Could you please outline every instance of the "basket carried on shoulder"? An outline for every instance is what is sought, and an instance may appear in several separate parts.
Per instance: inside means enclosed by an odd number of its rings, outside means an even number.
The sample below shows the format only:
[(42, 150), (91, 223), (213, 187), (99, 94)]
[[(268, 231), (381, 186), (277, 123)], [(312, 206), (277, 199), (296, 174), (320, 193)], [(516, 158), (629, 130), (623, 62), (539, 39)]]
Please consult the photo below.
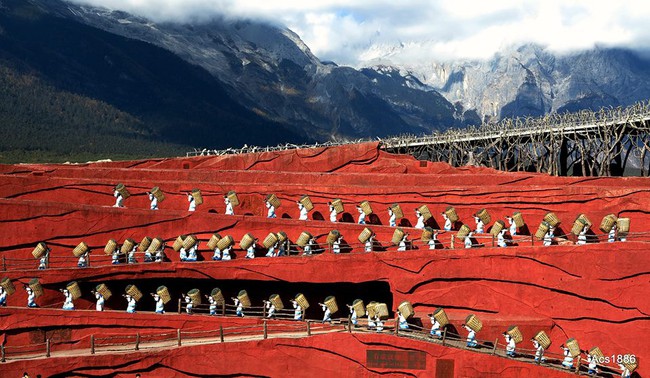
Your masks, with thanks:
[(276, 234), (272, 232), (270, 233), (269, 233), (262, 243), (264, 247), (268, 249), (275, 245), (278, 241), (278, 238)]
[(237, 297), (241, 303), (244, 308), (247, 308), (251, 306), (251, 302), (246, 290), (242, 290), (238, 293)]
[(341, 199), (334, 199), (332, 202), (332, 206), (333, 206), (337, 214), (339, 214), (344, 212), (344, 208), (343, 203)]
[(336, 300), (334, 296), (329, 296), (325, 299), (324, 303), (330, 311), (331, 314), (333, 314), (337, 312), (338, 310), (338, 306)]
[(488, 225), (491, 221), (491, 217), (487, 209), (484, 208), (477, 212), (476, 216), (486, 225)]
[(206, 245), (209, 250), (213, 250), (218, 247), (218, 242), (222, 239), (221, 235), (217, 233), (213, 234)]
[(247, 249), (254, 244), (255, 240), (254, 236), (250, 233), (248, 233), (243, 236), (241, 242), (240, 240), (240, 245), (241, 249), (245, 250)]
[(362, 230), (358, 237), (359, 242), (364, 243), (366, 243), (370, 238), (373, 234), (371, 230), (367, 227)]
[(158, 202), (162, 202), (165, 200), (165, 196), (161, 189), (157, 186), (152, 188), (151, 193), (157, 200)]
[(373, 213), (373, 211), (369, 202), (368, 200), (361, 202), (360, 206), (365, 215), (369, 215)]
[(312, 236), (309, 232), (303, 231), (305, 232), (302, 232), (296, 242), (297, 245), (304, 248), (308, 243), (311, 238), (312, 240)]
[(279, 295), (277, 294), (272, 294), (269, 298), (269, 300), (272, 304), (277, 310), (281, 310), (284, 309), (284, 305)]
[(512, 217), (516, 226), (519, 228), (523, 227), (525, 224), (523, 217), (523, 215), (519, 212), (514, 212)]
[(188, 291), (187, 295), (189, 296), (191, 300), (193, 305), (197, 306), (201, 304), (202, 302), (200, 291), (201, 290), (195, 288)]
[(107, 285), (102, 283), (102, 284), (97, 285), (95, 289), (98, 293), (100, 293), (105, 300), (107, 300), (112, 296), (112, 292), (110, 290), (107, 286)]
[(28, 285), (32, 290), (35, 296), (35, 297), (39, 297), (43, 294), (43, 290), (42, 286), (37, 278), (34, 278), (29, 281)]
[(579, 346), (577, 340), (573, 338), (570, 338), (565, 344), (569, 351), (572, 357), (576, 358), (576, 357), (580, 356), (581, 351)]
[(476, 332), (479, 332), (482, 328), (482, 322), (473, 314), (471, 314), (467, 316), (465, 320), (465, 324), (471, 329)]
[(445, 326), (450, 323), (448, 317), (443, 308), (437, 308), (432, 315), (437, 320), (441, 327), (445, 327)]
[(47, 250), (47, 245), (43, 242), (39, 242), (32, 252), (32, 254), (35, 259), (39, 259), (44, 255)]
[(217, 244), (217, 247), (222, 251), (234, 244), (234, 240), (232, 236), (228, 235), (226, 235), (226, 236), (219, 240)]
[(552, 227), (556, 227), (560, 222), (559, 218), (552, 212), (549, 212), (544, 216), (543, 220), (550, 224)]
[(192, 189), (191, 194), (194, 199), (195, 203), (197, 206), (202, 204), (203, 202), (203, 198), (200, 190), (195, 188), (196, 189)]
[(427, 205), (423, 205), (419, 207), (418, 210), (423, 216), (425, 221), (426, 221), (432, 217), (432, 215)]
[(215, 301), (215, 302), (219, 304), (223, 304), (225, 301), (225, 299), (223, 295), (221, 290), (218, 288), (214, 288), (211, 292), (211, 296)]
[(159, 286), (156, 291), (156, 292), (160, 297), (165, 305), (166, 304), (170, 301), (171, 301), (171, 296), (166, 286)]
[(128, 285), (125, 290), (126, 294), (130, 295), (131, 296), (137, 301), (139, 301), (142, 297), (142, 293), (136, 286), (131, 284), (132, 285)]
[(123, 198), (124, 199), (126, 199), (130, 197), (130, 193), (124, 184), (120, 183), (116, 185), (115, 190), (117, 190)]
[(617, 217), (613, 214), (608, 214), (603, 218), (599, 227), (600, 230), (605, 233), (609, 233), (610, 232), (617, 221)]
[(138, 246), (138, 250), (141, 252), (146, 252), (151, 244), (152, 240), (150, 237), (146, 236), (145, 236), (139, 244)]
[(404, 217), (403, 212), (399, 204), (395, 203), (391, 205), (390, 208), (394, 215), (395, 215), (396, 219), (400, 219)]
[(233, 207), (234, 206), (239, 206), (240, 202), (237, 195), (235, 191), (229, 191), (226, 196), (229, 200)]
[(542, 330), (537, 333), (534, 337), (534, 338), (544, 349), (548, 349), (551, 344), (551, 341), (548, 335)]
[(14, 286), (12, 282), (8, 277), (4, 277), (0, 282), (0, 287), (1, 285), (4, 289), (7, 295), (12, 295), (16, 291)]
[(523, 336), (521, 332), (517, 326), (513, 325), (508, 328), (507, 333), (507, 334), (511, 336), (515, 342), (515, 343), (519, 343), (523, 340)]
[(505, 222), (501, 220), (497, 220), (491, 228), (490, 230), (490, 234), (496, 237), (505, 227)]
[(313, 204), (311, 200), (308, 195), (303, 195), (300, 199), (299, 201), (305, 208), (308, 212), (312, 210), (314, 208)]
[(295, 300), (300, 306), (303, 310), (309, 308), (309, 303), (305, 296), (301, 293), (299, 293), (295, 296)]
[(409, 318), (414, 315), (414, 310), (411, 303), (407, 301), (403, 301), (398, 307), (399, 310), (402, 315), (403, 316), (408, 319)]
[(73, 250), (73, 254), (75, 257), (79, 257), (86, 253), (89, 249), (88, 245), (84, 242), (80, 242)]
[(66, 289), (69, 291), (72, 296), (73, 300), (75, 300), (81, 297), (81, 290), (78, 283), (76, 281), (72, 281), (66, 285)]
[(457, 222), (459, 219), (459, 218), (454, 207), (450, 206), (448, 206), (445, 211), (445, 213), (450, 221), (453, 223)]
[(280, 207), (281, 203), (277, 196), (274, 194), (270, 194), (266, 196), (266, 201), (270, 203), (276, 209)]
[(352, 307), (357, 317), (360, 317), (365, 315), (366, 309), (363, 300), (359, 299), (357, 299), (353, 301)]

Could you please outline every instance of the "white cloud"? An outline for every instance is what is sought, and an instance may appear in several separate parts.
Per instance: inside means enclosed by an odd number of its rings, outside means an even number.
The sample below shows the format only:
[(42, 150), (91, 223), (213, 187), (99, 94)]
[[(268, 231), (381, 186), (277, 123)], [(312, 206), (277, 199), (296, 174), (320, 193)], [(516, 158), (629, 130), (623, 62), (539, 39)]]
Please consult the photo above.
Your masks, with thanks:
[(122, 0), (73, 0), (139, 14), (159, 21), (203, 19), (215, 15), (260, 18), (284, 24), (298, 34), (319, 58), (344, 64), (357, 65), (361, 59), (375, 56), (389, 46), (404, 46), (393, 50), (393, 59), (410, 61), (427, 59), (486, 58), (505, 46), (531, 42), (542, 44), (552, 50), (562, 52), (593, 47), (595, 45), (622, 46), (646, 49), (650, 46), (650, 29), (646, 26), (650, 16), (650, 2), (643, 0), (622, 0), (618, 1), (588, 0), (456, 0), (452, 1), (434, 0), (309, 0)]

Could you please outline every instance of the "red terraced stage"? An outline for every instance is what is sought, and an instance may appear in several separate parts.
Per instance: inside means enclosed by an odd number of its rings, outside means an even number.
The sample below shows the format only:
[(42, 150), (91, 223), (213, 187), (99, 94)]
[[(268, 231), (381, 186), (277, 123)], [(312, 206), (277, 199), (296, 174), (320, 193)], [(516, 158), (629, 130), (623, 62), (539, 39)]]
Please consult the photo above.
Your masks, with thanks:
[[(8, 297), (9, 306), (25, 306), (27, 297), (20, 284), (39, 277), (45, 292), (37, 301), (41, 307), (60, 306), (63, 297), (58, 290), (74, 279), (79, 282), (85, 295), (75, 302), (77, 309), (94, 309), (91, 287), (106, 282), (116, 295), (132, 282), (148, 292), (163, 284), (169, 287), (175, 297), (197, 286), (203, 293), (218, 285), (227, 298), (246, 288), (255, 303), (277, 292), (286, 302), (297, 293), (304, 292), (312, 304), (305, 315), (313, 320), (323, 316), (316, 304), (329, 295), (336, 295), (340, 308), (356, 299), (385, 301), (393, 311), (402, 300), (411, 302), (424, 328), (429, 326), (427, 314), (442, 306), (461, 336), (467, 335), (461, 326), (466, 315), (474, 312), (485, 325), (476, 337), (503, 343), (502, 332), (515, 323), (525, 336), (520, 348), (531, 349), (530, 338), (543, 329), (553, 340), (549, 352), (557, 353), (567, 339), (576, 338), (585, 351), (597, 345), (606, 356), (632, 354), (640, 360), (637, 374), (647, 375), (644, 361), (650, 356), (645, 336), (650, 330), (648, 229), (650, 180), (643, 178), (561, 178), (532, 173), (507, 173), (476, 167), (453, 168), (443, 163), (427, 163), (381, 151), (376, 143), (254, 154), (73, 165), (0, 165), (0, 200), (2, 276), (14, 281), (18, 292)], [(5, 362), (0, 368), (18, 372), (37, 369), (63, 375), (128, 376), (140, 371), (157, 376), (227, 374), (267, 375), (316, 374), (340, 367), (349, 377), (384, 372), (399, 375), (454, 377), (568, 375), (561, 371), (494, 356), (386, 335), (340, 333), (308, 337), (187, 346), (139, 353), (113, 353), (88, 357), (62, 356)], [(36, 331), (46, 328), (69, 336), (69, 344), (115, 324), (115, 332), (148, 332), (154, 321), (159, 329), (199, 329), (234, 322), (259, 324), (259, 320), (183, 315), (154, 316), (151, 298), (144, 298), (136, 315), (109, 312), (0, 308), (5, 345), (25, 345)], [(492, 216), (492, 222), (519, 210), (528, 225), (509, 248), (495, 248), (490, 234), (476, 236), (477, 248), (462, 249), (462, 242), (451, 245), (455, 231), (440, 233), (441, 249), (431, 250), (419, 240), (422, 231), (409, 227), (415, 223), (415, 209), (425, 203), (432, 211), (434, 229), (442, 227), (441, 213), (451, 204), (462, 222), (474, 227), (473, 214), (484, 207)], [(304, 230), (314, 235), (324, 253), (308, 256), (244, 259), (245, 251), (236, 250), (233, 261), (213, 261), (205, 243), (215, 231), (239, 241), (248, 232), (262, 240), (269, 232), (285, 231), (293, 243)], [(166, 248), (167, 262), (111, 265), (103, 250), (107, 241), (161, 236), (170, 246), (179, 234), (195, 234), (201, 241), (199, 262), (180, 262), (178, 253)], [(412, 238), (414, 249), (399, 253), (391, 242), (394, 228), (388, 226), (387, 207), (398, 202), (407, 218), (400, 225)], [(598, 227), (602, 218), (609, 213), (632, 219), (627, 242), (609, 243)], [(562, 221), (556, 233), (558, 245), (545, 247), (531, 235), (549, 210)], [(588, 245), (578, 246), (569, 231), (578, 214), (585, 213), (593, 224)], [(49, 269), (40, 272), (30, 252), (42, 240), (52, 249)], [(92, 249), (89, 268), (77, 268), (72, 249), (83, 240)], [(338, 229), (344, 237), (344, 254), (332, 255), (325, 240), (331, 229)], [(264, 197), (273, 192), (282, 202), (276, 219), (265, 219)], [(357, 238), (365, 226), (376, 234), (376, 252), (365, 253)], [(367, 199), (375, 212), (366, 226), (356, 224), (357, 204)], [(113, 208), (113, 188), (118, 182), (126, 185), (132, 195), (124, 201), (126, 208)], [(306, 193), (315, 205), (307, 221), (299, 221), (296, 201)], [(166, 195), (158, 211), (151, 211), (145, 192), (158, 185)], [(241, 202), (233, 216), (224, 215), (223, 195), (234, 189)], [(346, 207), (337, 224), (330, 223), (327, 202), (339, 197)], [(205, 202), (194, 212), (187, 212), (187, 191), (200, 188)], [(127, 304), (117, 295), (106, 302), (107, 309), (124, 310)], [(423, 352), (411, 362), (397, 351)], [(193, 363), (215, 354), (214, 364)], [(334, 315), (347, 319), (347, 310)], [(106, 368), (119, 365), (114, 375)], [(267, 252), (260, 246), (258, 257)]]

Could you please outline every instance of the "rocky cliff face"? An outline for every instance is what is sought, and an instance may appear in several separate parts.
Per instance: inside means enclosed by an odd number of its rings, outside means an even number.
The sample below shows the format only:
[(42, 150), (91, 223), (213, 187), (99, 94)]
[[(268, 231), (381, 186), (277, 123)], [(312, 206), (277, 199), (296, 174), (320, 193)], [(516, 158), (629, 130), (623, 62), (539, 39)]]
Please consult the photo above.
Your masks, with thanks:
[(624, 106), (650, 97), (650, 60), (631, 50), (602, 48), (562, 55), (550, 52), (540, 46), (530, 44), (498, 53), (492, 59), (484, 61), (473, 61), (392, 63), (399, 60), (399, 49), (387, 49), (383, 54), (378, 50), (373, 51), (373, 58), (363, 65), (381, 71), (386, 64), (399, 68), (439, 91), (451, 102), (460, 102), (466, 109), (475, 109), (482, 117), (497, 118), (523, 116), (535, 116), (551, 112), (575, 111), (586, 108), (595, 110), (605, 106)]
[(472, 113), (464, 114), (427, 85), (419, 83), (418, 88), (408, 85), (407, 80), (397, 80), (393, 77), (320, 62), (296, 34), (286, 28), (264, 23), (242, 20), (213, 19), (209, 22), (188, 24), (168, 23), (156, 24), (149, 20), (122, 12), (87, 6), (80, 6), (56, 0), (31, 0), (61, 17), (77, 21), (118, 35), (151, 43), (170, 51), (187, 61), (205, 69), (226, 85), (231, 96), (240, 103), (267, 119), (289, 125), (296, 131), (314, 140), (383, 136), (404, 133), (428, 133), (435, 130), (475, 123), (479, 121)]

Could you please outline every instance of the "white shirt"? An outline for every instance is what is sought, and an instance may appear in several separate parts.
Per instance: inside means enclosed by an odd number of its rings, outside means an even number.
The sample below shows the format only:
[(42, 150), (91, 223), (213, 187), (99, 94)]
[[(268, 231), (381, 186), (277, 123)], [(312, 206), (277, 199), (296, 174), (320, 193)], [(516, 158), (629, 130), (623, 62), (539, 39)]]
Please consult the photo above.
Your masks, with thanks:
[(158, 199), (151, 193), (149, 193), (149, 198), (151, 202), (150, 205), (150, 209), (153, 210), (158, 210)]
[(300, 305), (295, 301), (292, 301), (294, 309), (294, 320), (300, 320), (302, 316), (302, 309)]
[(190, 248), (188, 256), (188, 260), (193, 260), (193, 261), (197, 260), (197, 255), (198, 245), (199, 243), (197, 242)]
[(323, 322), (332, 320), (331, 319), (331, 313), (328, 307), (324, 305), (321, 305), (322, 309), (324, 312)]
[(34, 304), (35, 296), (35, 295), (32, 289), (28, 287), (27, 290), (28, 295), (27, 302), (28, 300), (28, 305), (33, 304)]
[(372, 252), (373, 250), (374, 239), (372, 236), (366, 241), (365, 246), (365, 252)]
[(563, 348), (564, 359), (564, 363), (569, 364), (573, 364), (573, 361), (574, 359), (571, 354), (568, 348)]
[(476, 228), (476, 233), (484, 233), (484, 224), (482, 220), (480, 218), (476, 217), (475, 216)]
[(187, 313), (191, 313), (192, 312), (193, 304), (191, 297), (188, 295), (186, 295), (184, 299), (186, 304), (186, 311)]
[(389, 209), (389, 226), (391, 227), (395, 227), (396, 225), (396, 216), (393, 211)]
[(554, 236), (554, 232), (552, 229), (548, 229), (550, 230), (545, 234), (543, 241), (543, 245), (545, 246), (549, 246), (552, 244), (552, 240)]
[(127, 312), (133, 313), (134, 311), (135, 313), (136, 305), (136, 300), (132, 296), (128, 295), (126, 297), (128, 303), (127, 306)]
[(65, 298), (62, 309), (69, 309), (73, 310), (74, 309), (74, 305), (72, 295), (67, 289), (63, 291)]
[(255, 258), (255, 246), (253, 245), (251, 245), (247, 250), (246, 258), (252, 259)]
[(268, 318), (272, 318), (270, 317), (274, 316), (276, 308), (275, 307), (270, 301), (268, 301), (266, 306), (268, 310), (267, 317)]
[(298, 204), (298, 205), (300, 212), (299, 220), (308, 220), (308, 211), (302, 204)]
[(503, 230), (498, 234), (497, 239), (497, 245), (500, 247), (507, 247), (507, 246), (504, 235), (505, 231), (506, 230)]
[(194, 197), (190, 194), (188, 194), (188, 198), (189, 206), (188, 211), (195, 211), (196, 209), (196, 205)]
[(465, 328), (468, 332), (467, 341), (473, 341), (475, 338), (475, 331), (467, 326), (465, 326)]
[(443, 213), (443, 219), (445, 219), (444, 228), (444, 230), (448, 231), (451, 230), (452, 226), (452, 222), (451, 221), (446, 214)]
[(407, 238), (405, 235), (399, 243), (397, 251), (406, 251), (406, 244)]
[(0, 286), (0, 305), (6, 302), (7, 295), (3, 287)]
[(365, 224), (365, 221), (366, 215), (361, 208), (359, 211), (358, 224)]
[(80, 266), (85, 267), (87, 263), (86, 258), (88, 253), (86, 252), (79, 257), (78, 262), (78, 266)]
[(340, 253), (340, 244), (341, 240), (339, 239), (337, 239), (337, 240), (333, 242), (332, 248), (332, 252), (337, 254)]
[(102, 294), (98, 292), (95, 293), (96, 301), (96, 311), (104, 311), (104, 306), (105, 300)]
[(587, 227), (584, 227), (580, 233), (579, 232), (577, 243), (579, 245), (585, 245), (586, 243), (586, 237)]
[(464, 244), (465, 248), (472, 248), (472, 243), (471, 236), (466, 236), (465, 241), (464, 239)]
[(515, 339), (508, 335), (506, 335), (505, 338), (507, 344), (506, 349), (507, 352), (515, 352), (516, 346)]
[(181, 247), (179, 251), (179, 257), (181, 261), (187, 260), (188, 255), (187, 252), (184, 247)]
[(114, 207), (123, 207), (123, 197), (120, 193), (119, 191), (115, 190), (114, 192), (114, 196), (116, 199), (116, 201)]
[(312, 251), (313, 239), (312, 239), (305, 245), (304, 250), (304, 254), (307, 255), (311, 255)]
[(158, 313), (164, 313), (164, 302), (162, 298), (157, 294), (155, 294), (154, 297), (154, 299), (156, 303), (155, 312)]
[(334, 207), (332, 206), (330, 206), (330, 220), (332, 223), (336, 223), (337, 221), (337, 215), (338, 215)]
[(435, 332), (436, 331), (440, 329), (440, 324), (435, 317), (431, 316), (430, 319), (430, 320), (432, 324), (431, 330)]
[(431, 239), (429, 240), (428, 245), (430, 250), (432, 250), (436, 249), (437, 235), (437, 233), (434, 233)]
[(230, 252), (232, 248), (232, 246), (230, 246), (228, 247), (222, 251), (222, 260), (231, 260), (231, 257)]
[(266, 205), (268, 209), (267, 214), (267, 218), (276, 218), (275, 209), (274, 205), (273, 207), (268, 201), (266, 204)]
[(614, 225), (610, 231), (608, 235), (608, 242), (615, 242), (616, 232), (616, 226)]
[(421, 213), (417, 212), (417, 222), (415, 226), (416, 229), (424, 229), (425, 226), (424, 221), (424, 217)]
[(509, 232), (511, 236), (515, 236), (517, 233), (517, 228), (516, 223), (515, 223), (513, 218), (507, 218), (507, 219), (509, 223)]
[(226, 197), (224, 201), (226, 205), (225, 214), (228, 215), (234, 215), (234, 210), (232, 205), (229, 199), (227, 198)]

